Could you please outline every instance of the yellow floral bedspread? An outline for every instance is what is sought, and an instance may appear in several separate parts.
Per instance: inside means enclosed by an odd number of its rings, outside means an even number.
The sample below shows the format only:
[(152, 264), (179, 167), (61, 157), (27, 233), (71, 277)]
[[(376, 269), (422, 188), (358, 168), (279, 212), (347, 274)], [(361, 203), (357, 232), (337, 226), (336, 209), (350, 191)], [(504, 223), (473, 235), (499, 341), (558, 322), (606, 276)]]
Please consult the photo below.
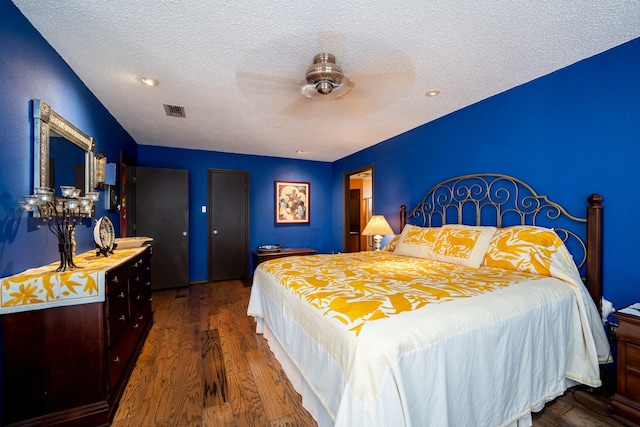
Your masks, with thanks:
[(18, 274), (0, 279), (0, 314), (33, 310), (60, 306), (64, 306), (104, 301), (105, 297), (104, 277), (107, 270), (125, 261), (141, 252), (145, 248), (131, 248), (127, 249), (115, 250), (109, 257), (97, 256), (95, 251), (90, 251), (79, 255), (74, 258), (74, 262), (79, 268), (62, 272), (56, 272), (59, 262), (27, 270)]
[(540, 277), (532, 273), (486, 267), (477, 270), (418, 258), (395, 256), (387, 252), (367, 252), (344, 254), (339, 257), (324, 255), (282, 258), (263, 263), (260, 267), (275, 277), (277, 281), (291, 292), (328, 316), (344, 324), (350, 330), (358, 336), (365, 324), (404, 312), (416, 310), (428, 304), (450, 301), (459, 298), (467, 298)]
[[(475, 425), (479, 414), (484, 414), (483, 425), (508, 425), (524, 412), (501, 403), (513, 401), (514, 391), (532, 408), (564, 391), (567, 379), (596, 387), (601, 386), (598, 361), (607, 361), (610, 350), (595, 304), (591, 301), (568, 251), (563, 245), (551, 258), (550, 276), (495, 267), (470, 268), (453, 264), (393, 254), (388, 251), (281, 258), (261, 263), (255, 272), (247, 314), (256, 318), (256, 331), (264, 334), (288, 374), (296, 381), (305, 399), (317, 399), (331, 425), (340, 426), (366, 425), (370, 426), (405, 425)], [(464, 401), (464, 412), (450, 406), (460, 395)], [(471, 389), (473, 398), (465, 400)]]

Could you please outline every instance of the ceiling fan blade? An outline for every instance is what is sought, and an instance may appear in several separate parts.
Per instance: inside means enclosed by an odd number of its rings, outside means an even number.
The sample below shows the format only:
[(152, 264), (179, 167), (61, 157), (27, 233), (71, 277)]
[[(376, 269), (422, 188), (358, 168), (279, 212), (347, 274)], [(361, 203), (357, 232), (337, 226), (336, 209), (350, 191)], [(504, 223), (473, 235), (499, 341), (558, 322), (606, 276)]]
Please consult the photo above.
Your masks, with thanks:
[(299, 117), (308, 115), (306, 111), (310, 103), (314, 102), (313, 101), (301, 96), (281, 110), (281, 115), (293, 116), (297, 116)]
[(281, 85), (296, 87), (299, 85), (300, 81), (299, 79), (284, 76), (274, 75), (269, 75), (265, 74), (241, 71), (236, 71), (236, 79), (239, 84), (258, 84)]
[(301, 84), (304, 83), (294, 78), (240, 71), (236, 72), (236, 80), (237, 86), (241, 93), (248, 99), (255, 103), (265, 103), (277, 109), (287, 104), (290, 100), (301, 96), (299, 90)]
[(389, 80), (393, 82), (397, 82), (403, 84), (413, 84), (415, 77), (415, 72), (412, 70), (402, 70), (400, 71), (393, 71), (381, 73), (365, 74), (350, 74), (349, 77), (356, 82), (363, 84), (370, 84), (374, 82), (386, 81)]
[(350, 115), (355, 116), (360, 116), (365, 114), (369, 111), (360, 103), (358, 99), (351, 94), (347, 94), (347, 95), (339, 99), (335, 102), (341, 104), (342, 108), (347, 111)]
[(415, 74), (413, 70), (403, 71), (373, 74), (362, 74), (350, 76), (355, 83), (355, 87), (348, 96), (356, 98), (364, 107), (367, 111), (374, 111), (385, 107), (391, 104), (401, 97), (413, 87), (415, 78)]
[(311, 99), (301, 96), (282, 110), (281, 114), (295, 117), (299, 119), (305, 119), (322, 118), (327, 120), (331, 120), (337, 118), (343, 118), (364, 115), (367, 111), (356, 98), (352, 97), (349, 94), (341, 98), (331, 100), (320, 98)]

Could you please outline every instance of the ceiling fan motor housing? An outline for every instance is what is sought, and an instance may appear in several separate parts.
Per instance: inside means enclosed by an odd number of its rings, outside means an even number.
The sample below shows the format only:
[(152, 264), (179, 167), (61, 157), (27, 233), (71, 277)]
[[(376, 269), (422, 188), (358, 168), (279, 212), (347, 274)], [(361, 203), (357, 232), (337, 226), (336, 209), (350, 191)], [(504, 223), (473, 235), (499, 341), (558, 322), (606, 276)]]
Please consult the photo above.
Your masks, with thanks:
[(336, 59), (334, 55), (327, 53), (320, 53), (315, 56), (313, 60), (313, 64), (307, 71), (306, 78), (307, 84), (314, 85), (318, 93), (325, 95), (330, 94), (334, 88), (339, 87), (342, 83), (344, 76), (342, 69), (336, 64)]

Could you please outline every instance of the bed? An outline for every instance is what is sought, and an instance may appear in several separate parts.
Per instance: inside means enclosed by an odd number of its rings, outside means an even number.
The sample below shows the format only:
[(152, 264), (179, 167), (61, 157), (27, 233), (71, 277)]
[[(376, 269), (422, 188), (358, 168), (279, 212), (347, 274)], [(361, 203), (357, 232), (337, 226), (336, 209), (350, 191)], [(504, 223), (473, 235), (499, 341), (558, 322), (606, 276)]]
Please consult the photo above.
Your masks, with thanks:
[(602, 196), (590, 195), (586, 218), (575, 217), (522, 181), (502, 174), (457, 176), (434, 186), (410, 213), (404, 206), (400, 209), (401, 233), (385, 245), (385, 250), (344, 254), (289, 257), (262, 263), (255, 272), (247, 314), (256, 318), (256, 331), (263, 334), (312, 416), (323, 426), (531, 426), (531, 414), (575, 384), (600, 387), (599, 364), (610, 362), (610, 351), (599, 313), (601, 289)]

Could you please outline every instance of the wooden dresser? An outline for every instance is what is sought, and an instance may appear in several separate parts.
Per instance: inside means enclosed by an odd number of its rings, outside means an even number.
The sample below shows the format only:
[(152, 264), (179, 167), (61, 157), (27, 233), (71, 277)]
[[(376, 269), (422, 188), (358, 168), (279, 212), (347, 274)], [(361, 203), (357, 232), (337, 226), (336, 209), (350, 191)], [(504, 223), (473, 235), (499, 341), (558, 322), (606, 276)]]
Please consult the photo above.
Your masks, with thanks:
[(54, 307), (2, 315), (3, 343), (3, 425), (109, 426), (152, 323), (150, 262), (152, 249), (147, 247), (132, 250), (132, 255), (102, 269), (104, 288), (102, 301)]
[[(617, 341), (617, 392), (612, 398), (612, 406), (616, 419), (634, 425), (640, 425), (640, 311), (635, 315), (619, 311), (612, 314), (618, 318)], [(634, 310), (627, 308), (629, 311)]]

